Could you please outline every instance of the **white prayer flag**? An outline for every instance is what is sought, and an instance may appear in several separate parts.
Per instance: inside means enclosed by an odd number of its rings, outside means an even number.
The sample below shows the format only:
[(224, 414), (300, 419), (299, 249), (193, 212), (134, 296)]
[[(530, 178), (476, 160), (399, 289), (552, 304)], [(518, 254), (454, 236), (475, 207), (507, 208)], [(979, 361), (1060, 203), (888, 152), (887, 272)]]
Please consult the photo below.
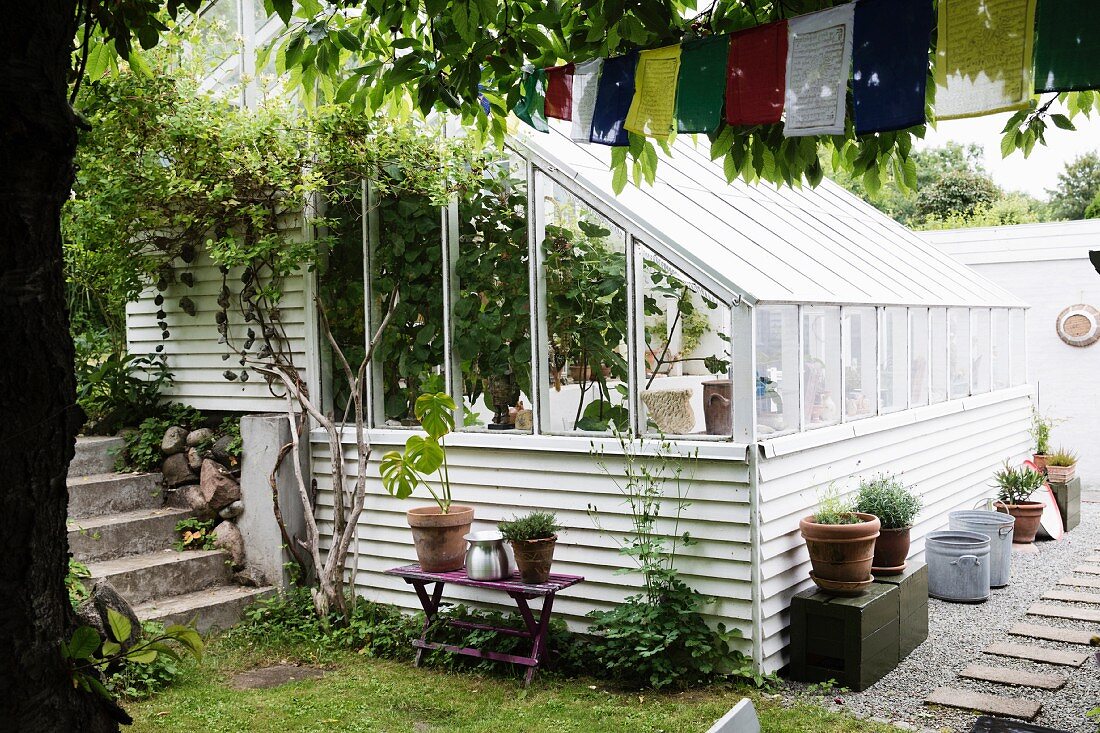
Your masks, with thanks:
[(576, 64), (574, 69), (572, 85), (571, 118), (570, 139), (578, 142), (589, 143), (593, 117), (596, 102), (600, 73), (602, 69), (603, 59), (597, 58), (587, 62)]
[(850, 73), (853, 44), (854, 2), (833, 8), (793, 18), (788, 21), (788, 52), (786, 70), (785, 109), (785, 136), (789, 137), (844, 133), (847, 83)]

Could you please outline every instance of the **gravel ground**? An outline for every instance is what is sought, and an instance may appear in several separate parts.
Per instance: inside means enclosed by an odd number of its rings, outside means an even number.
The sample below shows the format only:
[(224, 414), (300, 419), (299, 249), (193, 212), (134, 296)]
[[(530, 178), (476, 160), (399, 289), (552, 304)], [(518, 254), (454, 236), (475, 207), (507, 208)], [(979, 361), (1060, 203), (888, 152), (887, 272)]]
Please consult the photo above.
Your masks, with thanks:
[[(1082, 502), (1081, 524), (1058, 542), (1037, 542), (1038, 554), (1013, 553), (1012, 583), (1004, 589), (994, 589), (989, 602), (973, 605), (929, 600), (929, 638), (889, 674), (866, 691), (837, 693), (844, 707), (856, 715), (889, 720), (907, 727), (940, 731), (969, 731), (976, 718), (974, 714), (945, 707), (923, 705), (923, 698), (939, 685), (1041, 701), (1042, 711), (1034, 723), (1077, 733), (1096, 733), (1097, 725), (1087, 720), (1084, 713), (1100, 704), (1100, 666), (1090, 659), (1080, 668), (1063, 667), (982, 654), (980, 650), (996, 641), (1012, 641), (1077, 651), (1086, 650), (1083, 646), (1008, 636), (1007, 629), (1019, 622), (1050, 625), (1100, 632), (1097, 624), (1026, 616), (1027, 608), (1072, 571), (1090, 551), (1100, 548), (1100, 503)], [(1052, 691), (1015, 687), (961, 678), (956, 674), (971, 662), (1068, 676), (1069, 682), (1060, 690)], [(1097, 610), (1097, 604), (1067, 604), (1056, 601), (1042, 601), (1054, 605), (1078, 605)], [(1099, 589), (1058, 587), (1062, 589), (1098, 593)], [(804, 688), (796, 683), (791, 683), (793, 692)]]

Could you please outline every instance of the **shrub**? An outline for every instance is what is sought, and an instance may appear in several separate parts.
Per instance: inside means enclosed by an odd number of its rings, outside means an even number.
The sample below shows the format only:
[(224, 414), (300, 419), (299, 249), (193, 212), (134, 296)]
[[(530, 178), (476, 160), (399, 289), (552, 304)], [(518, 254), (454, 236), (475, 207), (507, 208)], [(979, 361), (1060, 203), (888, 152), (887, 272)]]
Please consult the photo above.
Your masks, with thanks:
[(874, 515), (879, 518), (883, 529), (901, 529), (911, 526), (922, 505), (922, 499), (915, 495), (903, 484), (894, 477), (880, 476), (879, 477), (861, 482), (859, 492), (855, 500), (855, 511)]
[(1025, 465), (1018, 468), (1011, 466), (1007, 461), (1003, 467), (994, 474), (994, 485), (998, 490), (998, 499), (1006, 505), (1017, 504), (1028, 501), (1031, 494), (1042, 486), (1044, 481), (1043, 475)]
[(1076, 465), (1078, 459), (1076, 453), (1060, 447), (1055, 453), (1049, 455), (1047, 462), (1047, 466), (1062, 467), (1067, 467)]
[(164, 359), (161, 355), (150, 356), (120, 353), (110, 353), (104, 357), (78, 352), (75, 364), (77, 383), (77, 402), (86, 415), (85, 431), (92, 433), (112, 434), (124, 427), (134, 426), (157, 412), (162, 389), (172, 383), (172, 375), (168, 370)]
[(814, 522), (827, 525), (837, 525), (856, 524), (863, 521), (854, 514), (855, 509), (852, 501), (840, 497), (838, 489), (831, 483), (819, 499), (818, 507), (814, 514)]
[(175, 530), (181, 537), (174, 543), (174, 547), (177, 551), (192, 550), (209, 550), (214, 549), (214, 520), (201, 520), (193, 517), (181, 520), (175, 525)]
[(116, 470), (143, 472), (159, 470), (162, 459), (161, 445), (165, 430), (174, 425), (190, 430), (200, 426), (203, 420), (200, 412), (184, 405), (173, 403), (159, 410), (158, 415), (144, 419), (136, 429), (124, 435), (125, 446), (116, 460)]
[[(105, 686), (110, 692), (121, 698), (138, 699), (146, 698), (169, 686), (182, 671), (179, 658), (171, 654), (159, 653), (151, 661), (140, 663), (123, 658), (118, 664), (118, 668), (106, 675)], [(143, 638), (154, 638), (165, 633), (165, 627), (157, 622), (142, 622)]]
[(507, 541), (523, 541), (545, 539), (553, 537), (563, 528), (557, 521), (555, 514), (547, 512), (533, 512), (521, 517), (514, 517), (513, 520), (500, 522), (497, 526)]

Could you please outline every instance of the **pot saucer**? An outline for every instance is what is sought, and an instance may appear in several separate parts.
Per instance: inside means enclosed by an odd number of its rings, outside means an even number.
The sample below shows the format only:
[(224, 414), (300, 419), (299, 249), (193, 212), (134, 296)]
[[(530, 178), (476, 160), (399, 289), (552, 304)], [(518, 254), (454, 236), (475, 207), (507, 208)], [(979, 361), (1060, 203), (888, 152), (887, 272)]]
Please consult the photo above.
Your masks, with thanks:
[(857, 596), (862, 594), (866, 589), (870, 585), (874, 582), (874, 575), (870, 576), (868, 580), (855, 582), (842, 582), (823, 579), (816, 577), (811, 571), (809, 575), (816, 585), (822, 590), (828, 593), (839, 596)]
[(902, 565), (893, 567), (880, 567), (872, 566), (871, 570), (873, 574), (881, 576), (893, 576), (903, 574), (907, 566), (908, 565), (903, 563)]

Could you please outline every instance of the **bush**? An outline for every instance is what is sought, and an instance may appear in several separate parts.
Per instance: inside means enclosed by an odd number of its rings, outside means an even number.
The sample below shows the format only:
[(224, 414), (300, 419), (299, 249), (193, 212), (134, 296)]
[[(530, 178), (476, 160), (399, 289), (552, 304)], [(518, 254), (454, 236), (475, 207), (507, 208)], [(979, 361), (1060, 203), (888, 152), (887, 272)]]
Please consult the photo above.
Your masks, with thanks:
[[(105, 685), (110, 692), (121, 698), (140, 699), (146, 698), (170, 685), (181, 672), (180, 660), (173, 655), (161, 652), (151, 661), (138, 663), (124, 659), (117, 664), (117, 669), (106, 674)], [(165, 633), (165, 626), (155, 622), (142, 622), (143, 638), (154, 638)]]
[(876, 478), (861, 482), (859, 492), (855, 501), (855, 511), (874, 515), (879, 518), (883, 529), (903, 529), (911, 526), (922, 505), (922, 500), (894, 477), (880, 476)]
[(546, 539), (553, 537), (563, 528), (557, 521), (555, 514), (547, 512), (532, 512), (522, 517), (514, 517), (513, 520), (500, 522), (498, 528), (506, 540), (513, 541), (524, 541)]
[(180, 426), (190, 431), (202, 425), (203, 417), (199, 411), (181, 404), (174, 403), (159, 409), (157, 415), (143, 420), (135, 430), (124, 435), (125, 446), (116, 460), (116, 470), (142, 472), (159, 470), (162, 459), (161, 445), (165, 431), (172, 426)]
[(194, 550), (214, 550), (214, 520), (201, 520), (193, 517), (178, 521), (174, 529), (180, 536), (173, 545), (177, 551)]
[(78, 353), (75, 363), (77, 383), (77, 402), (86, 414), (85, 431), (94, 434), (113, 434), (122, 428), (135, 426), (148, 417), (157, 414), (162, 388), (172, 383), (172, 375), (168, 370), (163, 357), (113, 353), (101, 358), (85, 353)]
[(998, 499), (1006, 505), (1017, 504), (1028, 501), (1030, 496), (1043, 485), (1044, 476), (1025, 465), (1018, 468), (1013, 467), (1006, 462), (1002, 468), (995, 473), (994, 478), (995, 482), (994, 486), (999, 490)]

